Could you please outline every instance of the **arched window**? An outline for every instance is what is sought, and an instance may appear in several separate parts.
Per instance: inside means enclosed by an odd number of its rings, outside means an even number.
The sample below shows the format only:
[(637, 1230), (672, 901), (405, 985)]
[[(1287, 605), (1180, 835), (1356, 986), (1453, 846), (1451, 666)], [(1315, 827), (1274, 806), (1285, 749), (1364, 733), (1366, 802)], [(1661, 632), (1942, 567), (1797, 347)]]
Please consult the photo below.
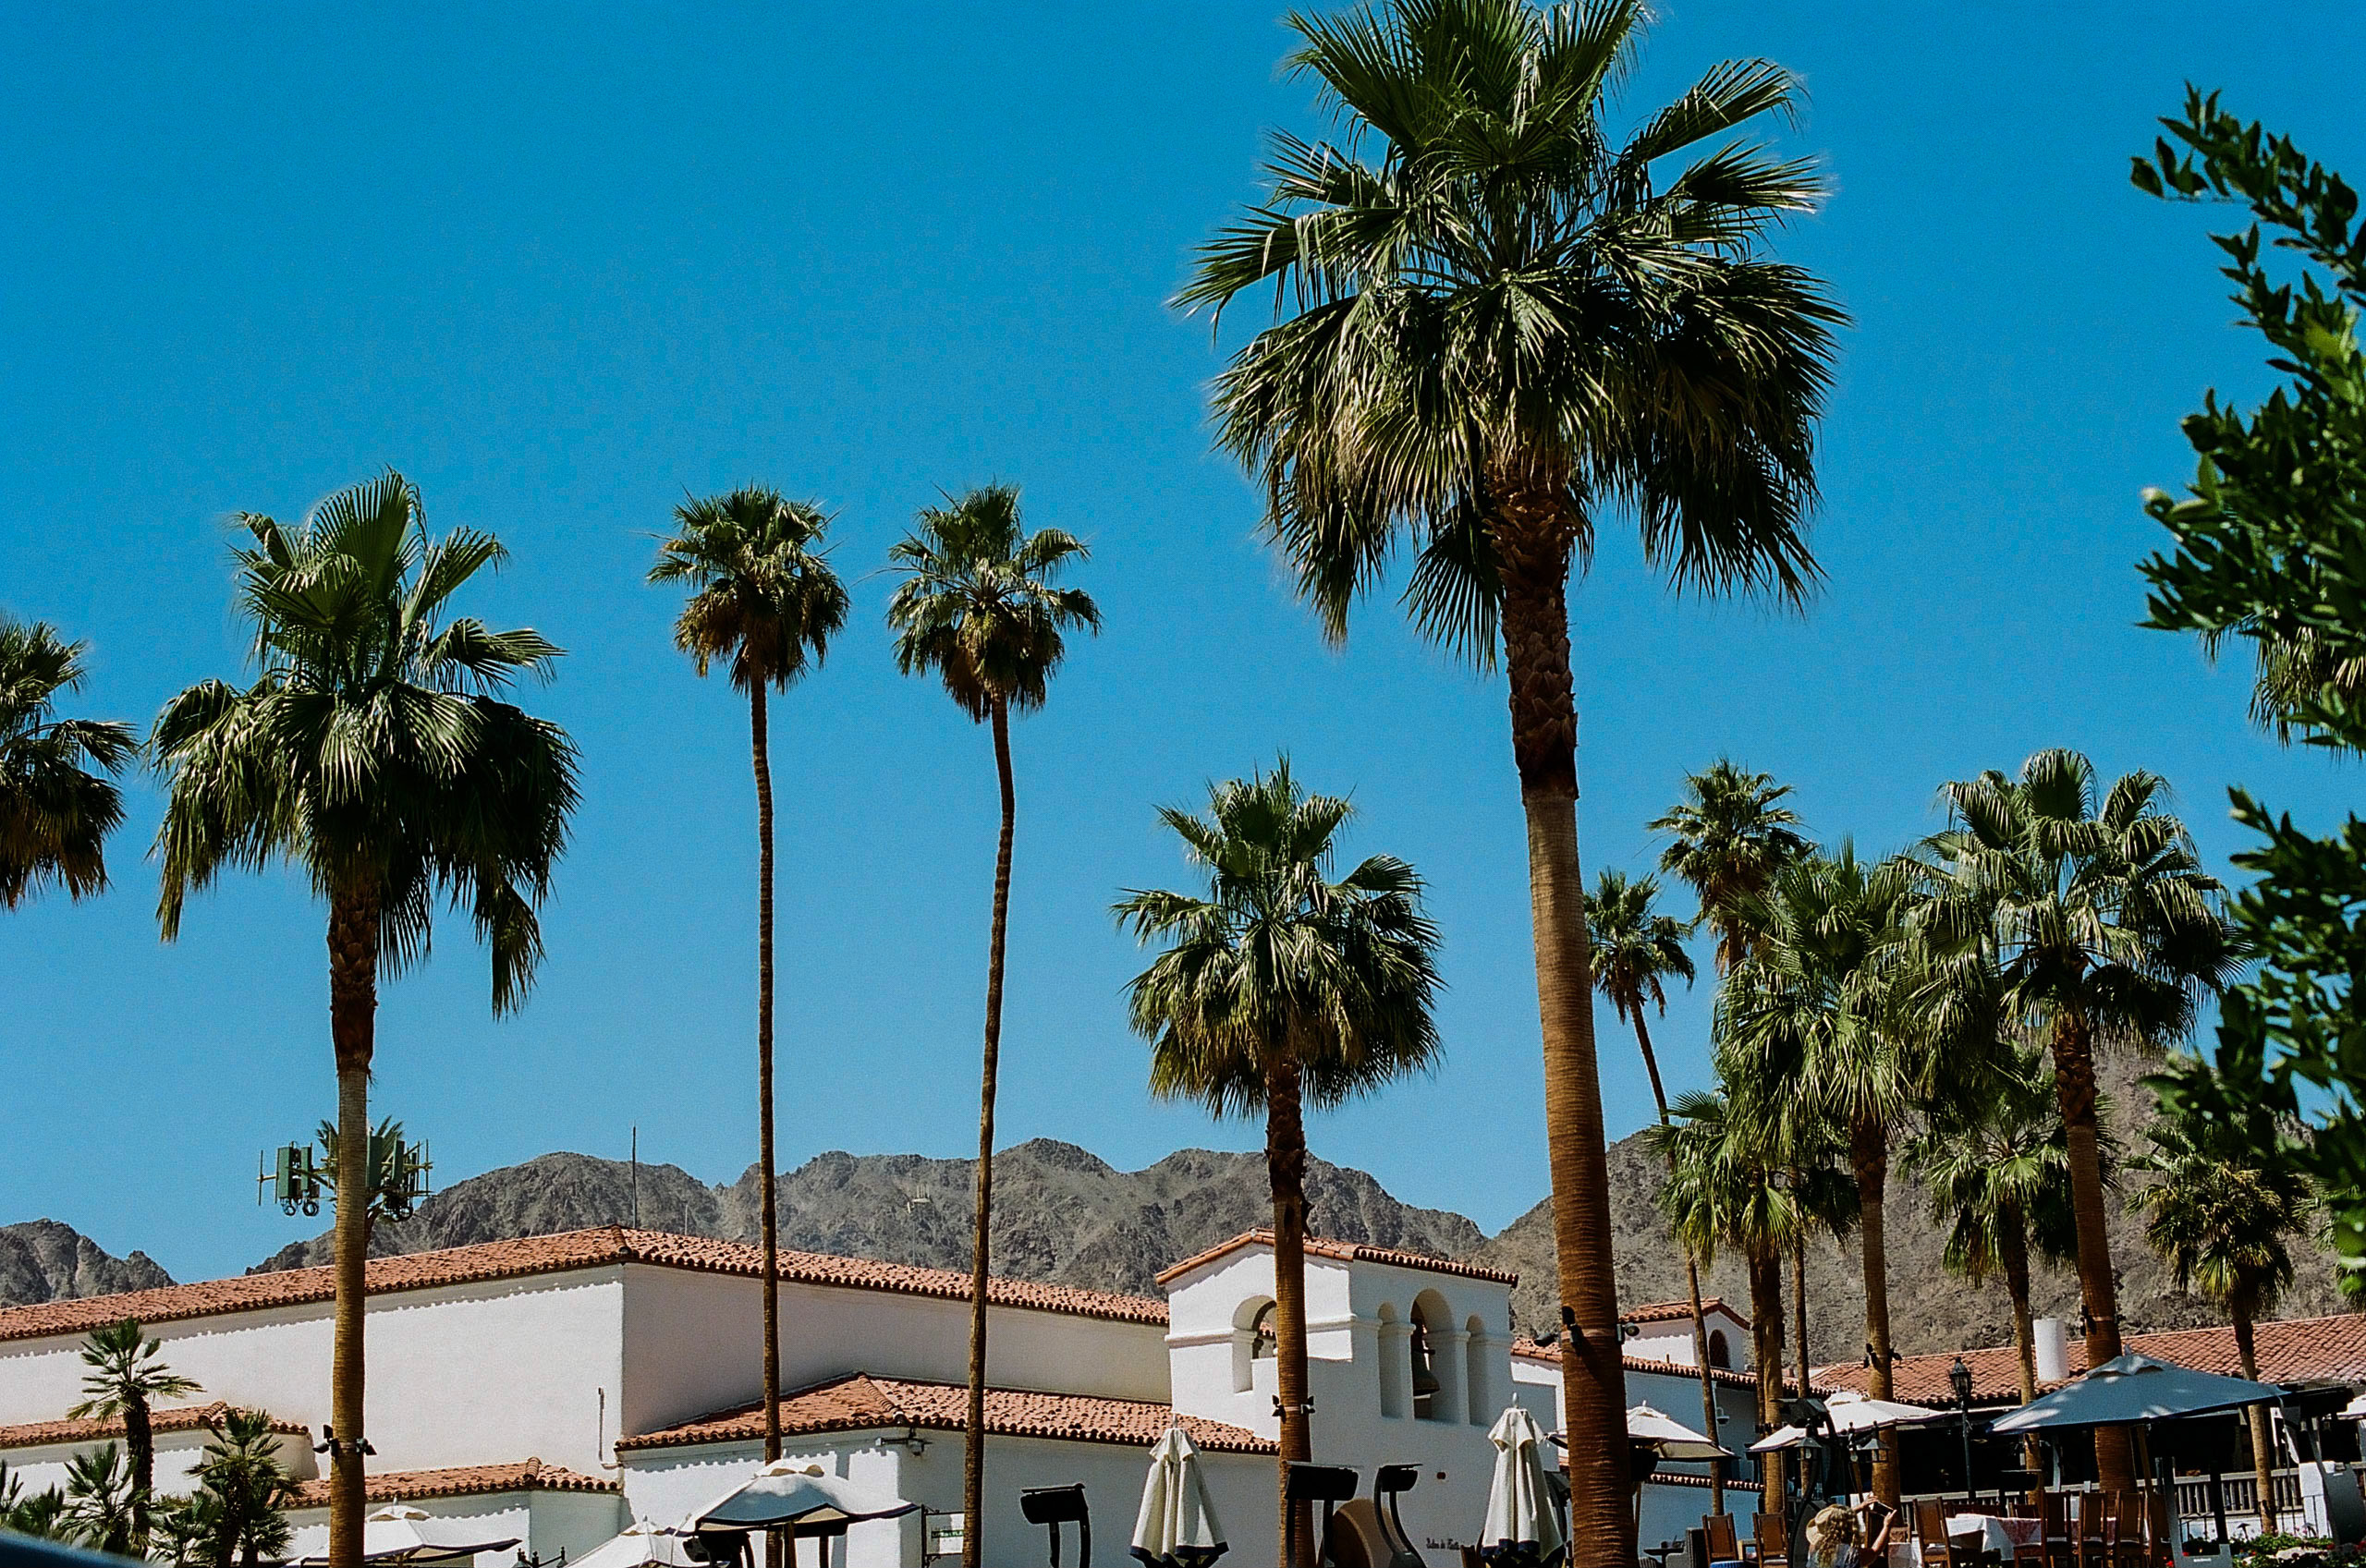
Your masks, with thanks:
[(1712, 1331), (1709, 1339), (1709, 1361), (1712, 1367), (1720, 1368), (1729, 1368), (1731, 1365), (1729, 1346), (1726, 1333), (1721, 1330)]
[(1277, 1339), (1277, 1303), (1268, 1301), (1256, 1314), (1251, 1327), (1251, 1358), (1259, 1360), (1273, 1359), (1276, 1354)]
[[(1254, 1298), (1242, 1302), (1236, 1310), (1232, 1332), (1232, 1371), (1234, 1392), (1247, 1393), (1255, 1391), (1259, 1375), (1256, 1370), (1258, 1362), (1271, 1363), (1274, 1355), (1275, 1305), (1270, 1298)], [(1264, 1376), (1270, 1383), (1274, 1375), (1269, 1365)]]
[(1494, 1392), (1492, 1387), (1490, 1350), (1482, 1321), (1474, 1315), (1466, 1323), (1466, 1367), (1465, 1385), (1468, 1421), (1474, 1426), (1489, 1426), (1493, 1414)]
[(1377, 1310), (1377, 1366), (1381, 1414), (1384, 1417), (1402, 1418), (1406, 1414), (1404, 1351), (1401, 1347), (1406, 1332), (1393, 1304), (1382, 1304)]
[(1413, 1416), (1418, 1419), (1433, 1419), (1437, 1417), (1436, 1403), (1440, 1381), (1433, 1354), (1433, 1327), (1421, 1303), (1417, 1300), (1412, 1308), (1409, 1342)]

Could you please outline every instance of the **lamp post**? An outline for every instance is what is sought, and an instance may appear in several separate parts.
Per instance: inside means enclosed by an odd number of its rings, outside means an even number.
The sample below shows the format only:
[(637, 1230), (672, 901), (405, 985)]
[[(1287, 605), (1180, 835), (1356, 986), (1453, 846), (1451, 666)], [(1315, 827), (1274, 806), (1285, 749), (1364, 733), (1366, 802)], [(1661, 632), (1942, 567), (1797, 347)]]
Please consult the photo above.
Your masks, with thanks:
[(1958, 1406), (1964, 1475), (1968, 1508), (1973, 1507), (1976, 1501), (1972, 1479), (1970, 1424), (1970, 1409), (1973, 1380), (1972, 1371), (1959, 1355), (1954, 1360), (1948, 1377)]

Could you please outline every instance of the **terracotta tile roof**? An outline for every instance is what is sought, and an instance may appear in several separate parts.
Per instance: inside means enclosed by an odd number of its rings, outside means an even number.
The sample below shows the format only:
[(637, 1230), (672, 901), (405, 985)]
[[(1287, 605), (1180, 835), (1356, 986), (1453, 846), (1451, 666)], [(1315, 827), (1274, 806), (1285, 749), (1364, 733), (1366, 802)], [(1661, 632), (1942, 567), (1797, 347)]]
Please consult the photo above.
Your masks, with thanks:
[[(545, 1465), (535, 1457), (521, 1462), (404, 1472), (379, 1472), (366, 1477), (364, 1504), (372, 1505), (415, 1500), (532, 1490), (616, 1493), (621, 1489), (619, 1482)], [(294, 1489), (286, 1506), (292, 1510), (324, 1508), (328, 1505), (329, 1480), (323, 1477), (302, 1483)]]
[[(1690, 1366), (1628, 1355), (1621, 1357), (1626, 1371), (1677, 1377), (1698, 1381), (1698, 1371)], [(1516, 1337), (1508, 1352), (1513, 1357), (1557, 1367), (1562, 1357), (1557, 1344), (1543, 1344), (1524, 1335)], [(1755, 1373), (1712, 1367), (1709, 1377), (1713, 1382), (1755, 1390), (1757, 1384)], [(1782, 1385), (1787, 1394), (1796, 1388), (1792, 1380), (1786, 1379)], [(1817, 1369), (1820, 1380), (1824, 1369)], [(1824, 1392), (1819, 1381), (1818, 1392)]]
[[(1619, 1314), (1621, 1322), (1648, 1323), (1690, 1319), (1691, 1307), (1689, 1300), (1643, 1304), (1626, 1309)], [(1748, 1318), (1715, 1296), (1703, 1299), (1701, 1306), (1704, 1313), (1721, 1309), (1747, 1327)]]
[[(1365, 1261), (1472, 1278), (1507, 1284), (1517, 1283), (1518, 1275), (1479, 1265), (1377, 1246), (1308, 1236), (1304, 1248), (1308, 1254), (1345, 1261)], [(1241, 1247), (1260, 1245), (1271, 1247), (1274, 1238), (1271, 1228), (1258, 1228), (1238, 1234), (1171, 1266), (1154, 1277), (1162, 1284)]]
[[(610, 1226), (369, 1260), (366, 1288), (374, 1295), (634, 1262), (707, 1272), (756, 1276), (761, 1270), (761, 1251), (742, 1243)], [(0, 1342), (62, 1334), (78, 1334), (129, 1318), (152, 1323), (334, 1299), (333, 1270), (326, 1267), (270, 1272), (0, 1310)], [(794, 1252), (779, 1254), (780, 1276), (785, 1282), (844, 1286), (961, 1300), (970, 1295), (968, 1272)], [(1167, 1309), (1161, 1300), (1000, 1278), (989, 1282), (989, 1301), (995, 1305), (1153, 1325), (1166, 1324)]]
[[(985, 1426), (990, 1434), (1152, 1447), (1170, 1425), (1180, 1424), (1197, 1447), (1213, 1452), (1274, 1454), (1277, 1444), (1240, 1428), (1189, 1416), (1177, 1417), (1165, 1403), (989, 1388), (986, 1392)], [(906, 1427), (948, 1431), (967, 1430), (967, 1390), (964, 1385), (883, 1378), (859, 1373), (785, 1395), (781, 1414), (783, 1433), (797, 1436)], [(623, 1452), (756, 1440), (763, 1436), (762, 1405), (753, 1404), (666, 1429), (619, 1439), (614, 1446)]]
[[(125, 1436), (125, 1422), (119, 1417), (99, 1418), (93, 1417), (0, 1426), (0, 1449), (15, 1449), (102, 1441)], [(222, 1424), (233, 1408), (226, 1403), (218, 1402), (207, 1405), (177, 1407), (152, 1412), (151, 1420), (152, 1431), (160, 1434), (205, 1429)], [(287, 1435), (305, 1435), (308, 1429), (299, 1423), (274, 1419), (270, 1429)]]
[[(2366, 1381), (2366, 1316), (2346, 1315), (2259, 1323), (2255, 1328), (2256, 1360), (2262, 1380), (2283, 1383)], [(1899, 1357), (1893, 1370), (1894, 1397), (1904, 1402), (1951, 1407), (1956, 1400), (1948, 1376), (1958, 1354), (1973, 1373), (1972, 1403), (1976, 1405), (2018, 1404), (2021, 1400), (2018, 1352), (2010, 1345)], [(2231, 1376), (2241, 1375), (2231, 1327), (2215, 1327), (2133, 1335), (2125, 1340), (2125, 1350), (2192, 1368)], [(1871, 1373), (1861, 1365), (1842, 1364), (1816, 1369), (1817, 1380), (1836, 1388), (1865, 1389)], [(2084, 1342), (2075, 1340), (2066, 1346), (2065, 1366), (2073, 1377), (2086, 1369)], [(2057, 1382), (2041, 1382), (2041, 1393), (2061, 1385)]]

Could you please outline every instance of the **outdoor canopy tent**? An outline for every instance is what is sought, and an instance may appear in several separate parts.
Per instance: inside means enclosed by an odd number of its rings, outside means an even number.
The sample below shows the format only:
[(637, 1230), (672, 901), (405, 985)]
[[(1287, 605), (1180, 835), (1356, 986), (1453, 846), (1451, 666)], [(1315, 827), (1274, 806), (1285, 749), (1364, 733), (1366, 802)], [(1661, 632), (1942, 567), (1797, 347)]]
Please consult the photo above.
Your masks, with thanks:
[(829, 1474), (814, 1463), (783, 1459), (765, 1467), (753, 1478), (690, 1515), (687, 1527), (701, 1532), (791, 1529), (802, 1536), (835, 1535), (852, 1523), (897, 1517), (916, 1511), (919, 1505), (902, 1499), (871, 1492)]
[(2284, 1391), (2274, 1385), (2202, 1372), (2131, 1353), (2104, 1363), (2056, 1391), (1994, 1419), (1990, 1429), (1996, 1434), (2009, 1434), (2056, 1429), (2133, 1425), (2222, 1411), (2282, 1399)]
[(637, 1519), (606, 1543), (570, 1562), (569, 1568), (646, 1568), (655, 1564), (662, 1568), (697, 1568), (683, 1548), (689, 1538), (686, 1532), (658, 1525), (644, 1518)]
[(1654, 1445), (1664, 1458), (1682, 1462), (1707, 1461), (1727, 1456), (1730, 1453), (1708, 1438), (1645, 1403), (1632, 1407), (1628, 1411), (1627, 1428), (1629, 1440)]
[[(518, 1537), (475, 1541), (435, 1539), (419, 1527), (422, 1523), (442, 1524), (423, 1510), (405, 1503), (382, 1508), (366, 1516), (363, 1526), (362, 1558), (365, 1562), (420, 1564), (471, 1560), (477, 1552), (500, 1550), (520, 1544)], [(298, 1560), (302, 1564), (325, 1563), (328, 1560), (324, 1553)]]

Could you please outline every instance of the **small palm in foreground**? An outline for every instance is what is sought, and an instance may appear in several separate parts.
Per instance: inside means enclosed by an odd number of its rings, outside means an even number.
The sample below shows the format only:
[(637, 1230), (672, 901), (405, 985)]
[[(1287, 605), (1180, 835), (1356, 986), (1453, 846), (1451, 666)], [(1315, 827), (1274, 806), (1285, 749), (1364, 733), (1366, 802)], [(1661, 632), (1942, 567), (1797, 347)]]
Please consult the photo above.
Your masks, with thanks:
[(193, 1475), (200, 1484), (200, 1536), (207, 1562), (220, 1568), (258, 1568), (259, 1563), (285, 1560), (293, 1531), (283, 1511), (294, 1486), (278, 1456), (278, 1438), (268, 1416), (257, 1412), (232, 1409), (203, 1450)]
[[(980, 1130), (974, 1210), (971, 1309), (964, 1489), (965, 1518), (983, 1518), (984, 1391), (994, 1122), (998, 1076), (1008, 899), (1017, 818), (1008, 718), (1043, 706), (1050, 678), (1064, 660), (1067, 631), (1098, 631), (1099, 612), (1087, 593), (1055, 582), (1068, 565), (1090, 557), (1084, 542), (1059, 529), (1023, 530), (1016, 485), (988, 485), (919, 514), (914, 530), (890, 549), (888, 565), (904, 575), (887, 610), (899, 669), (907, 675), (932, 672), (971, 721), (991, 724), (1002, 809), (992, 908), (982, 1064)], [(963, 1568), (980, 1568), (981, 1531), (963, 1536)]]
[(138, 1536), (148, 1498), (136, 1485), (120, 1448), (112, 1442), (77, 1453), (68, 1461), (62, 1523), (71, 1538), (93, 1550), (118, 1556), (135, 1556), (145, 1550)]
[[(1676, 978), (1690, 985), (1696, 969), (1683, 944), (1691, 929), (1683, 921), (1653, 912), (1659, 886), (1650, 876), (1630, 881), (1622, 871), (1599, 872), (1587, 912), (1596, 986), (1620, 1020), (1632, 1025), (1649, 1079), (1660, 1124), (1667, 1124), (1670, 1112), (1646, 1020), (1646, 1007), (1665, 1015), (1665, 981)], [(1714, 1430), (1717, 1417), (1707, 1329), (1700, 1288), (1699, 1261), (1688, 1249), (1686, 1257), (1689, 1295), (1706, 1428)], [(1712, 1512), (1724, 1513), (1724, 1467), (1712, 1465)]]
[[(1207, 817), (1163, 808), (1159, 817), (1182, 840), (1188, 859), (1208, 872), (1205, 894), (1133, 890), (1113, 910), (1142, 941), (1172, 943), (1128, 987), (1131, 1024), (1152, 1044), (1151, 1089), (1156, 1098), (1195, 1100), (1218, 1117), (1263, 1116), (1274, 1222), (1275, 1367), (1281, 1410), (1280, 1466), (1285, 1489), (1290, 1463), (1312, 1458), (1308, 1421), (1304, 1253), (1306, 1228), (1304, 1108), (1328, 1109), (1435, 1064), (1440, 1047), (1430, 1010), (1439, 983), (1433, 961), (1438, 933), (1421, 910), (1421, 882), (1410, 867), (1387, 856), (1366, 858), (1336, 883), (1326, 879), (1337, 833), (1352, 813), (1345, 799), (1302, 794), (1284, 760), (1269, 773), (1211, 787)], [(1291, 1562), (1291, 1537), (1309, 1546), (1303, 1508), (1283, 1498), (1281, 1557)]]
[(828, 520), (810, 504), (788, 502), (776, 491), (750, 485), (722, 496), (687, 502), (676, 508), (676, 533), (663, 541), (650, 582), (689, 584), (693, 595), (675, 623), (675, 644), (691, 656), (701, 678), (716, 662), (727, 662), (731, 685), (748, 697), (759, 833), (757, 1054), (759, 1085), (761, 1234), (763, 1278), (762, 1324), (763, 1456), (767, 1463), (781, 1457), (780, 1418), (776, 1173), (774, 1078), (774, 812), (769, 754), (767, 688), (784, 690), (825, 658), (829, 639), (843, 626), (849, 598), (821, 549)]
[(327, 497), (294, 529), (256, 514), (241, 517), (254, 543), (237, 552), (238, 608), (254, 625), (257, 679), (244, 689), (213, 679), (181, 691), (158, 715), (150, 744), (169, 792), (156, 848), (162, 863), (159, 922), (165, 940), (176, 938), (188, 897), (228, 869), (262, 870), (282, 861), (300, 869), (327, 906), (331, 1025), (338, 1092), (329, 1558), (335, 1568), (360, 1568), (365, 1384), (362, 1320), (370, 1212), (368, 1104), (379, 980), (426, 956), (436, 898), (466, 909), (490, 953), (494, 1013), (520, 1004), (543, 954), (536, 908), (547, 893), (577, 797), (575, 748), (563, 731), (495, 697), (521, 675), (547, 676), (560, 650), (531, 628), (498, 632), (471, 618), (446, 618), (453, 595), (506, 553), (493, 536), (466, 529), (432, 540), (415, 487), (394, 472)]
[(156, 1402), (183, 1399), (203, 1391), (196, 1380), (172, 1372), (160, 1358), (161, 1341), (147, 1338), (140, 1322), (128, 1319), (91, 1333), (79, 1355), (90, 1370), (83, 1378), (85, 1399), (68, 1410), (69, 1418), (121, 1418), (133, 1490), (134, 1544), (144, 1542), (148, 1522), (148, 1501), (154, 1487), (154, 1453), (152, 1416)]
[(130, 727), (120, 723), (54, 718), (57, 695), (81, 686), (83, 643), (62, 641), (45, 623), (20, 624), (0, 618), (0, 908), (13, 907), (51, 881), (77, 899), (105, 890), (104, 842), (123, 816), (119, 789), (111, 780), (137, 753)]
[[(2131, 1157), (2128, 1164), (2154, 1177), (2129, 1202), (2146, 1215), (2145, 1238), (2169, 1266), (2178, 1291), (2194, 1290), (2225, 1308), (2230, 1318), (2242, 1377), (2258, 1380), (2253, 1328), (2258, 1318), (2269, 1314), (2295, 1275), (2288, 1240), (2306, 1226), (2315, 1197), (2291, 1132), (2257, 1102), (2209, 1091), (2213, 1076), (2206, 1063), (2189, 1055), (2162, 1077), (2185, 1090), (2164, 1095), (2164, 1115), (2146, 1127), (2147, 1147)], [(2248, 1408), (2262, 1531), (2275, 1531), (2272, 1475), (2276, 1460), (2264, 1404)]]

